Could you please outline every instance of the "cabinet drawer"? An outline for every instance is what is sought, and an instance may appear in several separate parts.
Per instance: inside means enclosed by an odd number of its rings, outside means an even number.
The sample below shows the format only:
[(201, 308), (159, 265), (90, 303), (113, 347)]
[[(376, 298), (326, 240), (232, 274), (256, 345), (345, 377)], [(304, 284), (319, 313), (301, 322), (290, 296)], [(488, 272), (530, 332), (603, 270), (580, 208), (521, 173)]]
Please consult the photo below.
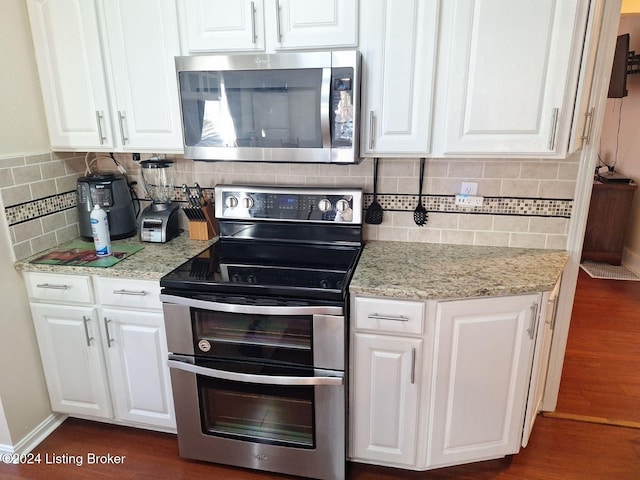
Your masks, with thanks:
[(159, 299), (160, 291), (160, 287), (159, 282), (155, 281), (135, 280), (116, 278), (110, 278), (98, 277), (96, 280), (96, 291), (99, 303), (104, 306), (109, 306), (148, 309), (161, 309), (162, 305)]
[(38, 301), (70, 303), (93, 303), (93, 297), (90, 277), (79, 275), (69, 275), (29, 272), (25, 273), (25, 281), (28, 293), (30, 299)]
[(425, 304), (423, 302), (369, 298), (355, 298), (356, 329), (364, 329), (396, 333), (423, 334), (423, 324)]

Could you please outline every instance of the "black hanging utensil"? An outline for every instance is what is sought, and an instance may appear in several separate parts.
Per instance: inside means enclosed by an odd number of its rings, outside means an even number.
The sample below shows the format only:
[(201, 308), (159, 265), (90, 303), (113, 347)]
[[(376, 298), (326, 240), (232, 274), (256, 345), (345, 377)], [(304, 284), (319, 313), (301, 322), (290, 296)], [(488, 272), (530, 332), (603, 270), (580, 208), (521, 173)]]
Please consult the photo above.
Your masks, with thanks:
[(370, 224), (381, 224), (383, 217), (383, 210), (382, 206), (378, 203), (377, 198), (377, 187), (378, 165), (379, 158), (374, 158), (373, 185), (373, 200), (367, 209), (365, 217), (365, 223)]
[(427, 220), (428, 216), (427, 211), (422, 204), (421, 199), (422, 195), (425, 158), (421, 158), (420, 163), (419, 191), (418, 203), (414, 211), (413, 218), (414, 216), (414, 222), (419, 226), (424, 226)]

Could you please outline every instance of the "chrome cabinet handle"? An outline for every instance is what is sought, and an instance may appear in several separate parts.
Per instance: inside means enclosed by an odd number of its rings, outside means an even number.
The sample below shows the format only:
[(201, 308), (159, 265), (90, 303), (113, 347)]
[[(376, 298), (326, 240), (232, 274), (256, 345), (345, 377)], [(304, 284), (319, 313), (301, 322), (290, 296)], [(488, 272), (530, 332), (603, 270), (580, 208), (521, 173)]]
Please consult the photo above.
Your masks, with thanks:
[(302, 385), (306, 386), (319, 385), (341, 386), (345, 384), (343, 376), (311, 376), (307, 377), (281, 376), (262, 375), (238, 373), (230, 371), (208, 368), (177, 360), (168, 359), (167, 363), (169, 367), (190, 373), (220, 379), (248, 383), (274, 385)]
[(122, 144), (125, 145), (129, 140), (125, 133), (124, 122), (127, 120), (123, 111), (118, 111), (118, 115)]
[(559, 108), (553, 108), (551, 127), (550, 132), (548, 150), (554, 150), (555, 146), (556, 135), (557, 127), (559, 112)]
[(91, 347), (91, 341), (94, 340), (94, 337), (90, 337), (88, 329), (88, 323), (91, 319), (87, 316), (83, 316), (82, 319), (83, 319), (83, 323), (85, 334), (87, 345), (89, 347)]
[(252, 35), (252, 42), (254, 45), (257, 43), (256, 30), (256, 21), (255, 14), (256, 16), (255, 2), (252, 1), (250, 4), (251, 11)]
[(369, 118), (369, 149), (372, 150), (375, 148), (375, 115), (374, 111), (370, 111)]
[(120, 289), (122, 290), (113, 290), (113, 294), (119, 295), (140, 296), (145, 296), (149, 293), (143, 290), (139, 291), (135, 291)]
[(412, 348), (412, 360), (411, 371), (410, 382), (411, 384), (415, 384), (415, 377), (416, 361), (416, 357), (417, 351), (416, 353), (416, 348)]
[(406, 322), (410, 320), (410, 318), (406, 316), (402, 315), (394, 316), (375, 313), (368, 315), (368, 318), (376, 320), (384, 320), (397, 321)]
[(43, 284), (37, 284), (36, 286), (37, 288), (50, 289), (62, 290), (66, 290), (70, 288), (70, 286), (62, 284), (53, 284), (45, 283)]
[(104, 135), (102, 128), (103, 115), (102, 115), (100, 111), (96, 111), (95, 113), (96, 115), (96, 119), (98, 130), (100, 144), (103, 145), (107, 139)]
[(537, 322), (537, 317), (538, 303), (533, 303), (530, 308), (531, 312), (530, 321), (530, 325), (526, 332), (529, 334), (529, 339), (533, 340), (535, 337)]
[(277, 38), (279, 43), (282, 43), (282, 35), (280, 17), (281, 12), (281, 8), (279, 0), (275, 0), (276, 8), (276, 18)]
[(583, 146), (589, 143), (595, 110), (595, 107), (592, 107), (585, 115), (585, 124), (583, 130), (583, 135), (580, 137), (583, 142)]
[(113, 341), (114, 340), (110, 337), (109, 328), (109, 323), (112, 321), (106, 317), (104, 317), (104, 324), (106, 333), (106, 337), (108, 346), (108, 348), (111, 348), (111, 344)]

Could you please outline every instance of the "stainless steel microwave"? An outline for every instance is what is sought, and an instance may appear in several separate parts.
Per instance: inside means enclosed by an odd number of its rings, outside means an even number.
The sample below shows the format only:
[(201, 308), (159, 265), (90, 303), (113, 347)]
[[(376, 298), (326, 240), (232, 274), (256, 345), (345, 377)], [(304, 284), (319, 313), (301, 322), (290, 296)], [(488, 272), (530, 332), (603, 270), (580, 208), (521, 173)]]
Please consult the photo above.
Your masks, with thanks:
[(326, 163), (349, 164), (359, 163), (360, 52), (353, 50), (297, 53), (228, 55), (222, 56), (188, 56), (175, 58), (179, 91), (185, 158), (208, 161), (214, 160), (306, 163)]

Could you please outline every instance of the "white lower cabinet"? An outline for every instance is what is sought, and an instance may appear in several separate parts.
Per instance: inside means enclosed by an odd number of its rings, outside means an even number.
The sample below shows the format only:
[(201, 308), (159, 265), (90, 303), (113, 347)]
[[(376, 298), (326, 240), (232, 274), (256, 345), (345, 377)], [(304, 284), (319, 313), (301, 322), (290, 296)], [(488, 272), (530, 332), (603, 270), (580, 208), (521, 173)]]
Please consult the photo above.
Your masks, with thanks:
[(390, 464), (413, 466), (416, 458), (416, 445), (418, 404), (419, 396), (418, 365), (422, 354), (422, 340), (360, 333), (355, 333), (353, 344), (354, 363), (356, 370), (351, 392), (352, 408), (352, 458), (369, 460), (375, 463), (382, 462)]
[(436, 326), (438, 332), (432, 425), (427, 463), (431, 466), (443, 466), (494, 458), (518, 452), (522, 438), (525, 410), (531, 374), (531, 365), (537, 326), (540, 294), (505, 297), (471, 299), (437, 303)]
[[(525, 417), (531, 382), (538, 383), (539, 377), (532, 369), (534, 348), (543, 336), (539, 330), (544, 323), (539, 309), (543, 295), (536, 294), (443, 301), (417, 301), (356, 296), (352, 301), (350, 393), (350, 458), (354, 461), (417, 470), (423, 470), (495, 458), (517, 453), (523, 440)], [(541, 360), (534, 368), (544, 368)], [(536, 402), (531, 401), (532, 408), (537, 408)]]
[(428, 369), (430, 365), (430, 356), (423, 353), (431, 351), (433, 340), (432, 330), (425, 320), (425, 303), (401, 300), (356, 297), (353, 306), (354, 317), (351, 349), (350, 428), (350, 456), (352, 460), (375, 464), (414, 468), (418, 451), (420, 399), (427, 396), (429, 380)]
[(163, 323), (163, 316), (161, 312), (138, 312), (105, 308), (101, 312), (104, 334), (103, 347), (106, 343), (106, 361), (112, 387), (111, 391), (115, 418), (128, 421), (161, 427), (174, 428), (175, 422), (170, 384), (167, 374), (166, 360), (168, 356)]
[(175, 431), (175, 417), (169, 373), (166, 361), (168, 356), (161, 303), (158, 298), (159, 282), (71, 275), (25, 273), (25, 280), (29, 294), (33, 319), (53, 411), (90, 418), (106, 419), (121, 423), (166, 431)]
[(111, 418), (112, 414), (109, 394), (108, 379), (106, 373), (96, 308), (87, 306), (68, 306), (32, 303), (31, 308), (37, 338), (51, 403), (52, 411), (80, 415), (88, 415), (101, 418)]

